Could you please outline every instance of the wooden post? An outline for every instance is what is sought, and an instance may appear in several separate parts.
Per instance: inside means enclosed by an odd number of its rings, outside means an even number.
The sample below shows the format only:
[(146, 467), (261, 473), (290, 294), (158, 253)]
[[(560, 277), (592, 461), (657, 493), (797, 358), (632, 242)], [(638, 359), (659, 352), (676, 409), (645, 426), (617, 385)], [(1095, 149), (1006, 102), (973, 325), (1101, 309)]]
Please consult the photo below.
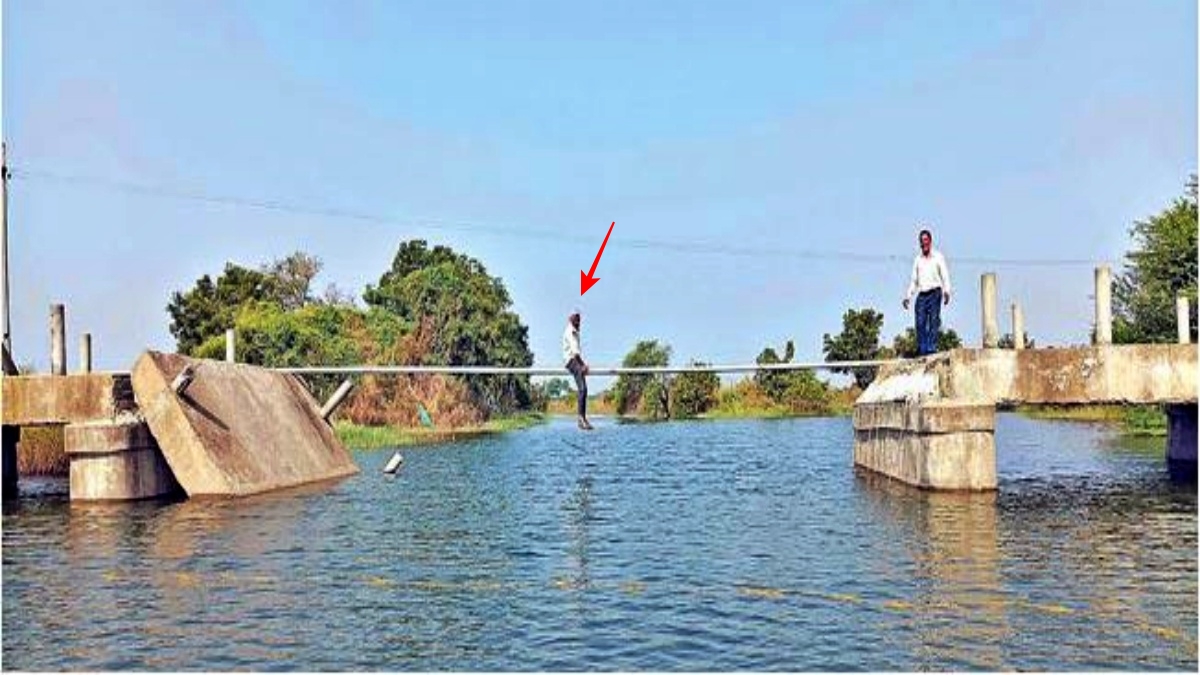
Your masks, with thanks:
[(1177, 296), (1176, 302), (1177, 318), (1177, 335), (1179, 344), (1190, 344), (1190, 312), (1189, 299), (1185, 296)]
[(1107, 345), (1112, 343), (1112, 315), (1111, 304), (1112, 282), (1110, 266), (1104, 265), (1095, 268), (1095, 332), (1094, 343), (1098, 345)]
[(997, 348), (999, 343), (999, 330), (997, 318), (997, 296), (996, 277), (995, 273), (984, 273), (981, 278), (982, 343), (984, 348)]
[(324, 405), (320, 412), (322, 418), (328, 421), (333, 413), (344, 401), (354, 387), (354, 381), (350, 378), (346, 378), (341, 384)]
[(1015, 350), (1023, 350), (1025, 347), (1025, 342), (1024, 321), (1022, 309), (1018, 303), (1012, 303), (1012, 325), (1013, 345)]
[(231, 328), (226, 330), (225, 339), (226, 354), (225, 359), (228, 363), (236, 363), (235, 330)]
[(92, 342), (90, 333), (82, 333), (80, 340), (80, 372), (86, 374), (92, 372)]
[(66, 375), (65, 316), (64, 304), (56, 303), (51, 305), (50, 314), (50, 337), (51, 341), (50, 370), (50, 375)]

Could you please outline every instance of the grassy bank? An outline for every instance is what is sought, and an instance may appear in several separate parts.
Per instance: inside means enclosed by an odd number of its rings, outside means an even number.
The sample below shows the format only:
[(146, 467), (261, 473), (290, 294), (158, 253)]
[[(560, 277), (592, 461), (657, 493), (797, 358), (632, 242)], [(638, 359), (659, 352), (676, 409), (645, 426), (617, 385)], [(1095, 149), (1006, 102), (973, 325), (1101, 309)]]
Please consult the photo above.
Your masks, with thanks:
[(1134, 436), (1165, 436), (1167, 432), (1167, 421), (1165, 413), (1160, 407), (1151, 405), (1135, 406), (1101, 405), (1071, 406), (1042, 406), (1022, 405), (1014, 410), (1019, 414), (1034, 419), (1104, 423), (1119, 426), (1123, 434)]
[(344, 421), (336, 421), (335, 430), (341, 442), (349, 448), (362, 450), (427, 444), (451, 441), (529, 428), (545, 421), (545, 416), (539, 413), (521, 413), (516, 415), (492, 419), (481, 425), (456, 428), (407, 428), (387, 426), (372, 426), (358, 425)]
[(18, 454), (18, 475), (67, 475), (69, 464), (64, 450), (63, 427), (59, 425), (26, 427), (21, 429)]

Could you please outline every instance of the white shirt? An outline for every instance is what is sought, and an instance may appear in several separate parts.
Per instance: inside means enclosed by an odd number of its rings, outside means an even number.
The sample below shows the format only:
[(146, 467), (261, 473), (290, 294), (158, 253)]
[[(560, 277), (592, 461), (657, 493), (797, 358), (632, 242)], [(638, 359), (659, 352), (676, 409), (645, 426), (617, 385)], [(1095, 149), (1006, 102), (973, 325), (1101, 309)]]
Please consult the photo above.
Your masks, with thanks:
[(573, 357), (581, 355), (579, 332), (575, 328), (569, 321), (563, 334), (562, 343), (564, 363), (569, 363)]
[(910, 300), (916, 293), (928, 291), (940, 287), (946, 293), (950, 293), (951, 289), (950, 279), (945, 259), (940, 251), (931, 248), (929, 256), (918, 254), (914, 260), (911, 279), (905, 298)]

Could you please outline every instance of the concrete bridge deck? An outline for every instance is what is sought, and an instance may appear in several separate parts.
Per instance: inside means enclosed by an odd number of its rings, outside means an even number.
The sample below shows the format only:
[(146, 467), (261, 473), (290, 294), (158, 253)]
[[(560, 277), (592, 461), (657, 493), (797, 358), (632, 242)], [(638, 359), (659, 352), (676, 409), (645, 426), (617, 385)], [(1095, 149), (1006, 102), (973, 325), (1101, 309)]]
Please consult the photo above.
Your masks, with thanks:
[(1004, 350), (991, 348), (955, 350), (881, 368), (876, 379), (855, 404), (854, 416), (855, 464), (923, 488), (991, 490), (997, 486), (994, 441), (994, 413), (996, 405), (1019, 404), (1085, 405), (1090, 404), (1166, 404), (1169, 417), (1167, 461), (1196, 463), (1196, 410), (1198, 379), (1198, 354), (1196, 345), (1172, 344), (1168, 345), (1103, 345), (1054, 349)]

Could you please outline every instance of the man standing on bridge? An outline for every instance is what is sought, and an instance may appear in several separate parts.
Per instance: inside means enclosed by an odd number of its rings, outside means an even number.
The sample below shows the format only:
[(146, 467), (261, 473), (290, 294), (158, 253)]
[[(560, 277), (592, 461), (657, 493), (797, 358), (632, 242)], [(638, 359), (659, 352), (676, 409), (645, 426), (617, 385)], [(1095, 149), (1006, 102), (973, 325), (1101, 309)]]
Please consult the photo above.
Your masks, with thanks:
[(581, 321), (581, 314), (577, 311), (570, 314), (563, 336), (563, 354), (567, 370), (573, 375), (577, 391), (577, 403), (578, 425), (580, 429), (589, 430), (593, 428), (586, 416), (587, 394), (587, 386), (585, 377), (589, 370), (588, 365), (582, 360), (579, 334)]
[(902, 306), (907, 310), (914, 294), (916, 294), (915, 322), (918, 356), (936, 353), (940, 329), (940, 310), (942, 304), (950, 304), (951, 285), (946, 262), (941, 252), (932, 248), (932, 233), (927, 229), (922, 229), (919, 234), (920, 253), (914, 259), (910, 283)]

